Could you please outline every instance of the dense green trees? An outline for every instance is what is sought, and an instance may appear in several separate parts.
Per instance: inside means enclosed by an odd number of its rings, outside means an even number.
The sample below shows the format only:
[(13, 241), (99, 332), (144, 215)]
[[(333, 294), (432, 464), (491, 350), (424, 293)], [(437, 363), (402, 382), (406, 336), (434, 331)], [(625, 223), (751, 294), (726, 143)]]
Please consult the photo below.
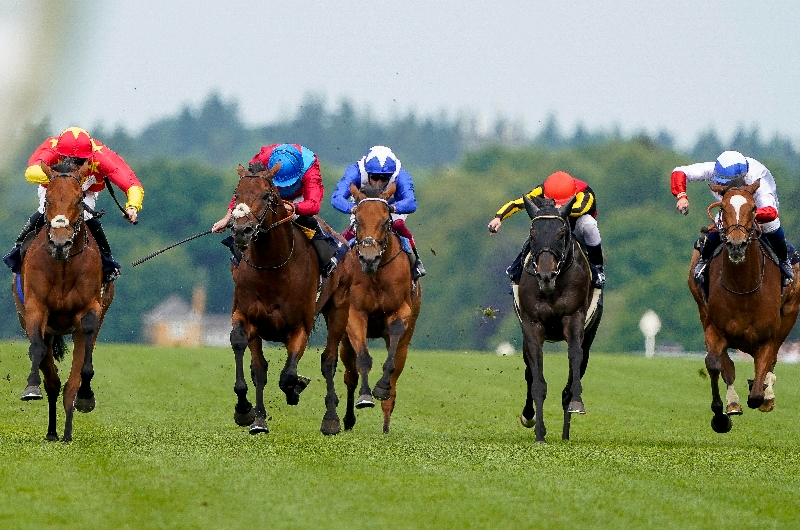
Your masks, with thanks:
[[(762, 160), (775, 174), (781, 198), (781, 219), (791, 241), (800, 242), (796, 201), (800, 158), (790, 142), (776, 138), (764, 143), (755, 131), (739, 133), (730, 145), (721, 143), (712, 131), (700, 137), (690, 156), (675, 151), (668, 133), (624, 139), (618, 134), (591, 133), (580, 127), (570, 136), (562, 135), (554, 119), (526, 146), (512, 148), (493, 145), (462, 153), (466, 142), (457, 122), (442, 117), (422, 120), (411, 114), (381, 124), (346, 101), (330, 112), (321, 100), (309, 97), (294, 117), (270, 126), (251, 128), (241, 123), (236, 105), (212, 95), (198, 111), (189, 109), (154, 123), (138, 135), (98, 128), (91, 131), (130, 162), (146, 189), (139, 226), (125, 223), (106, 192), (98, 203), (109, 212), (102, 220), (123, 273), (100, 338), (109, 341), (134, 342), (142, 340), (142, 316), (172, 293), (182, 294), (187, 300), (197, 284), (207, 287), (209, 313), (228, 313), (232, 292), (227, 249), (219, 243), (223, 235), (210, 235), (175, 248), (133, 269), (129, 263), (164, 246), (204, 230), (224, 214), (236, 182), (235, 164), (247, 162), (262, 144), (284, 141), (303, 143), (319, 154), (327, 196), (321, 215), (341, 231), (349, 218), (333, 210), (327, 201), (346, 164), (356, 161), (371, 144), (390, 144), (415, 180), (420, 209), (407, 219), (429, 273), (423, 280), (424, 300), (413, 347), (444, 349), (494, 349), (501, 340), (520, 344), (519, 325), (513, 313), (505, 272), (525, 238), (529, 223), (524, 212), (506, 220), (500, 233), (490, 237), (485, 226), (501, 205), (529, 190), (559, 168), (589, 182), (597, 196), (607, 267), (606, 309), (596, 342), (596, 351), (635, 351), (644, 349), (638, 322), (645, 310), (654, 309), (663, 320), (657, 343), (692, 350), (704, 349), (696, 308), (686, 286), (692, 243), (707, 220), (705, 210), (712, 198), (704, 184), (689, 184), (690, 213), (686, 218), (676, 212), (668, 181), (672, 167), (695, 160), (712, 160), (724, 147), (737, 148)], [(5, 169), (0, 167), (0, 241), (9, 248), (26, 218), (36, 206), (35, 189), (21, 178), (30, 152), (52, 131), (46, 122), (29, 127), (22, 146)], [(10, 295), (0, 307), (0, 337), (21, 336)]]

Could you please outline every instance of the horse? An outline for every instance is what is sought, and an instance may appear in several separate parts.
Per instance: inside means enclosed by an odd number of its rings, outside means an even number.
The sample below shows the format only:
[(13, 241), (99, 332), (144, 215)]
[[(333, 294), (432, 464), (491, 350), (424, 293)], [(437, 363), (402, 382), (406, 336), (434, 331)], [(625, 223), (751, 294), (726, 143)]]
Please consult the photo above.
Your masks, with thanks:
[[(783, 289), (780, 268), (767, 255), (767, 251), (759, 242), (760, 228), (755, 218), (756, 208), (754, 194), (761, 184), (759, 180), (750, 185), (733, 186), (713, 185), (710, 189), (723, 197), (722, 201), (711, 204), (707, 212), (713, 224), (718, 225), (723, 245), (720, 258), (711, 260), (708, 266), (709, 281), (707, 299), (703, 286), (696, 282), (692, 272), (699, 258), (699, 250), (694, 251), (690, 263), (689, 288), (698, 306), (700, 320), (704, 331), (706, 350), (705, 365), (710, 377), (712, 396), (711, 410), (714, 414), (710, 425), (716, 433), (728, 433), (732, 427), (731, 416), (743, 414), (739, 398), (734, 388), (735, 367), (728, 353), (728, 348), (735, 348), (749, 354), (754, 359), (754, 375), (747, 401), (748, 408), (769, 412), (775, 407), (774, 383), (776, 378), (773, 372), (779, 348), (790, 332), (796, 320), (800, 303), (800, 289), (797, 279)], [(720, 396), (719, 384), (720, 373), (727, 387), (725, 409)], [(717, 206), (721, 210), (718, 223), (710, 211)], [(794, 264), (795, 278), (798, 274), (798, 266)]]
[[(251, 172), (238, 165), (239, 180), (235, 193), (236, 206), (233, 211), (232, 235), (235, 244), (242, 252), (240, 263), (232, 268), (234, 287), (230, 340), (236, 363), (236, 379), (234, 390), (238, 398), (234, 411), (234, 421), (241, 426), (249, 426), (249, 433), (256, 434), (269, 432), (264, 401), (268, 363), (263, 354), (262, 340), (283, 343), (287, 351), (287, 358), (279, 380), (279, 387), (285, 393), (287, 405), (296, 405), (302, 392), (310, 382), (309, 378), (297, 375), (297, 366), (305, 350), (317, 314), (322, 312), (328, 330), (325, 348), (321, 356), (321, 369), (327, 385), (326, 409), (320, 429), (325, 436), (339, 434), (341, 427), (336, 409), (338, 401), (334, 386), (338, 345), (345, 330), (350, 302), (349, 293), (354, 264), (348, 253), (331, 276), (324, 280), (318, 293), (319, 265), (315, 251), (303, 229), (293, 222), (294, 204), (281, 199), (272, 178), (281, 166), (277, 163), (270, 171)], [(243, 354), (248, 346), (251, 354), (251, 375), (255, 390), (256, 404), (255, 409), (248, 399), (243, 367)], [(334, 233), (324, 221), (318, 219), (325, 229)]]
[[(392, 182), (384, 192), (377, 187), (365, 186), (360, 190), (351, 184), (351, 194), (356, 203), (355, 216), (355, 241), (350, 253), (356, 256), (361, 266), (354, 271), (349, 316), (346, 331), (340, 346), (340, 356), (345, 367), (344, 380), (347, 387), (347, 408), (344, 420), (345, 429), (351, 430), (356, 422), (354, 408), (374, 408), (373, 396), (382, 402), (384, 434), (389, 432), (391, 416), (395, 405), (397, 381), (404, 368), (410, 343), (421, 308), (421, 287), (419, 281), (412, 281), (410, 257), (403, 249), (399, 236), (391, 231), (392, 222), (388, 200), (393, 194), (397, 186)], [(383, 338), (387, 349), (387, 358), (383, 365), (382, 376), (370, 392), (368, 377), (373, 362), (367, 347), (367, 338)], [(355, 401), (355, 390), (361, 375), (360, 396)]]
[(82, 183), (90, 167), (85, 163), (79, 168), (72, 164), (63, 163), (50, 167), (41, 162), (42, 169), (49, 179), (45, 199), (45, 229), (34, 236), (22, 260), (20, 274), (13, 277), (12, 289), (20, 323), (30, 341), (29, 354), (32, 364), (26, 387), (20, 399), (25, 401), (42, 399), (40, 370), (44, 377), (44, 384), (49, 406), (47, 441), (58, 441), (56, 418), (57, 400), (62, 387), (55, 361), (62, 359), (67, 350), (63, 335), (71, 334), (74, 346), (71, 369), (63, 393), (63, 406), (66, 414), (62, 442), (71, 442), (74, 410), (87, 413), (94, 409), (96, 402), (91, 383), (94, 373), (92, 358), (97, 336), (114, 295), (114, 283), (102, 283), (102, 266), (99, 248), (85, 223)]
[(534, 198), (535, 203), (524, 197), (525, 208), (531, 220), (530, 235), (530, 251), (524, 259), (524, 271), (518, 289), (527, 389), (527, 396), (520, 420), (526, 428), (535, 427), (536, 442), (544, 444), (546, 432), (543, 416), (543, 406), (547, 391), (547, 385), (543, 375), (543, 341), (566, 341), (568, 348), (569, 370), (567, 382), (562, 392), (562, 405), (564, 412), (562, 439), (569, 440), (571, 414), (586, 414), (583, 402), (581, 380), (587, 368), (590, 348), (596, 333), (602, 313), (602, 304), (594, 305), (602, 294), (599, 289), (592, 291), (589, 262), (572, 232), (568, 217), (575, 199), (558, 208), (552, 199)]

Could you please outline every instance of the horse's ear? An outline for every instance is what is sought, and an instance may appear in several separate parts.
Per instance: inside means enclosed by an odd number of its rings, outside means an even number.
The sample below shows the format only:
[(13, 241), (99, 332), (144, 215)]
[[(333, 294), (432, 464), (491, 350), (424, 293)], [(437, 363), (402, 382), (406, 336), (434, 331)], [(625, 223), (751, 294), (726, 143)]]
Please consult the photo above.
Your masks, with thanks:
[(709, 187), (711, 191), (719, 195), (723, 195), (726, 187), (725, 185), (713, 185), (709, 184)]
[(42, 170), (49, 180), (52, 176), (52, 171), (51, 169), (44, 161), (40, 160), (39, 165)]
[(567, 219), (571, 212), (573, 206), (577, 199), (577, 197), (573, 197), (570, 201), (558, 208), (558, 213), (561, 218)]
[(77, 175), (78, 177), (80, 182), (84, 182), (83, 181), (86, 175), (89, 171), (90, 167), (88, 163), (88, 159), (83, 163), (78, 170)]
[(759, 179), (749, 186), (746, 187), (751, 194), (755, 194), (755, 192), (759, 189), (761, 181), (761, 179)]
[(386, 200), (393, 196), (396, 190), (396, 182), (392, 182), (384, 191), (380, 196), (381, 199)]
[(237, 172), (240, 177), (244, 176), (246, 172), (245, 169), (242, 164), (239, 164), (237, 170)]
[(351, 183), (350, 185), (350, 189), (351, 195), (357, 203), (364, 199), (365, 195), (361, 192), (359, 188), (354, 185), (356, 184)]
[(539, 209), (528, 197), (527, 195), (523, 195), (523, 200), (525, 207), (526, 211), (531, 219), (532, 219), (538, 215)]
[(276, 174), (277, 174), (280, 169), (281, 163), (280, 161), (277, 161), (273, 167), (268, 171), (266, 173), (266, 177), (271, 179)]

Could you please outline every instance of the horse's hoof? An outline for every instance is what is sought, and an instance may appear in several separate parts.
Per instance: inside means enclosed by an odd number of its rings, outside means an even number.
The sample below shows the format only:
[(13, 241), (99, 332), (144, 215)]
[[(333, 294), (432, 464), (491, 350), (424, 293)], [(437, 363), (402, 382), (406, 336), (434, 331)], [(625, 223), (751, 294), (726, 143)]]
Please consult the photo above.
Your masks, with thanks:
[(21, 400), (26, 401), (35, 400), (39, 400), (43, 399), (43, 396), (40, 387), (35, 385), (28, 385), (22, 393)]
[(572, 414), (586, 414), (585, 410), (584, 405), (581, 401), (571, 401), (567, 409), (567, 413)]
[(759, 408), (758, 410), (762, 411), (763, 412), (771, 412), (775, 407), (775, 399), (773, 398), (771, 399), (766, 399)]
[(742, 415), (743, 411), (741, 405), (735, 402), (734, 403), (730, 403), (726, 406), (726, 410), (725, 414), (729, 416)]
[(249, 430), (249, 434), (254, 435), (262, 433), (268, 433), (269, 429), (264, 418), (256, 418), (250, 426)]
[(286, 394), (286, 401), (287, 405), (289, 405), (294, 406), (299, 404), (299, 394), (295, 391), (293, 390), (287, 393)]
[(238, 426), (246, 426), (250, 425), (254, 422), (255, 418), (255, 410), (251, 405), (248, 411), (241, 413), (235, 409), (234, 416), (234, 420)]
[(57, 433), (48, 433), (46, 436), (46, 440), (49, 441), (58, 441), (59, 439), (59, 437)]
[(323, 435), (330, 436), (339, 434), (341, 431), (341, 427), (340, 422), (338, 418), (331, 420), (323, 419), (320, 430)]
[(727, 415), (717, 415), (713, 416), (711, 422), (711, 426), (714, 432), (722, 434), (727, 433), (732, 429), (732, 422), (731, 418)]
[(528, 428), (532, 428), (535, 424), (535, 414), (534, 417), (529, 419), (524, 416), (524, 414), (520, 414), (520, 421), (523, 427)]
[(351, 418), (351, 416), (346, 415), (344, 419), (344, 426), (345, 430), (352, 430), (355, 424), (356, 424), (356, 419), (354, 414)]
[(384, 387), (376, 385), (371, 394), (377, 399), (383, 401), (388, 400), (390, 396), (390, 387)]
[(355, 408), (359, 409), (366, 408), (374, 408), (375, 404), (370, 394), (365, 394), (359, 396), (355, 404)]
[(748, 407), (752, 409), (756, 409), (761, 407), (763, 404), (765, 400), (764, 400), (763, 396), (759, 397), (753, 398), (748, 398), (747, 403)]
[(76, 408), (79, 412), (84, 413), (88, 413), (94, 410), (96, 405), (96, 401), (94, 396), (88, 399), (76, 398), (74, 402)]

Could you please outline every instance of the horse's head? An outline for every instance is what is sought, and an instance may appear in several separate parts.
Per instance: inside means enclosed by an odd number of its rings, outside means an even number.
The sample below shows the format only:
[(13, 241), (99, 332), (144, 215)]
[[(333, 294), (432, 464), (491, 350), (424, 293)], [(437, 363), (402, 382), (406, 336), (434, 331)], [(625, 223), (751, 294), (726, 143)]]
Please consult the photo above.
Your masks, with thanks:
[(533, 201), (523, 196), (526, 210), (531, 219), (530, 238), (530, 247), (531, 251), (525, 262), (525, 270), (537, 277), (541, 291), (545, 293), (552, 293), (555, 287), (556, 280), (570, 255), (572, 236), (571, 228), (568, 219), (569, 214), (575, 199), (560, 207), (556, 207), (554, 200), (534, 197)]
[(351, 194), (356, 203), (354, 227), (355, 231), (355, 249), (364, 274), (374, 274), (378, 269), (379, 264), (388, 245), (391, 232), (392, 222), (388, 200), (394, 193), (397, 185), (393, 182), (384, 191), (378, 187), (365, 186), (360, 189), (351, 184)]
[(286, 218), (287, 214), (284, 204), (274, 183), (273, 178), (280, 168), (280, 163), (275, 164), (271, 170), (266, 170), (262, 163), (255, 163), (248, 171), (240, 164), (237, 170), (240, 178), (234, 193), (235, 206), (232, 212), (233, 224), (231, 230), (234, 242), (243, 252), (259, 234), (268, 230), (278, 217)]
[(759, 180), (750, 185), (730, 186), (717, 185), (711, 186), (711, 190), (723, 197), (721, 202), (710, 205), (709, 211), (715, 206), (720, 206), (720, 234), (728, 252), (729, 259), (735, 264), (744, 263), (746, 250), (753, 237), (757, 234), (758, 226), (756, 222), (756, 206), (754, 195), (760, 184)]
[(84, 206), (83, 202), (84, 194), (82, 183), (89, 168), (88, 164), (84, 162), (80, 167), (71, 162), (63, 162), (56, 165), (51, 168), (42, 162), (40, 166), (49, 180), (45, 196), (45, 215), (46, 229), (49, 241), (49, 249), (53, 258), (62, 261), (68, 259), (76, 237), (80, 230), (83, 220)]

